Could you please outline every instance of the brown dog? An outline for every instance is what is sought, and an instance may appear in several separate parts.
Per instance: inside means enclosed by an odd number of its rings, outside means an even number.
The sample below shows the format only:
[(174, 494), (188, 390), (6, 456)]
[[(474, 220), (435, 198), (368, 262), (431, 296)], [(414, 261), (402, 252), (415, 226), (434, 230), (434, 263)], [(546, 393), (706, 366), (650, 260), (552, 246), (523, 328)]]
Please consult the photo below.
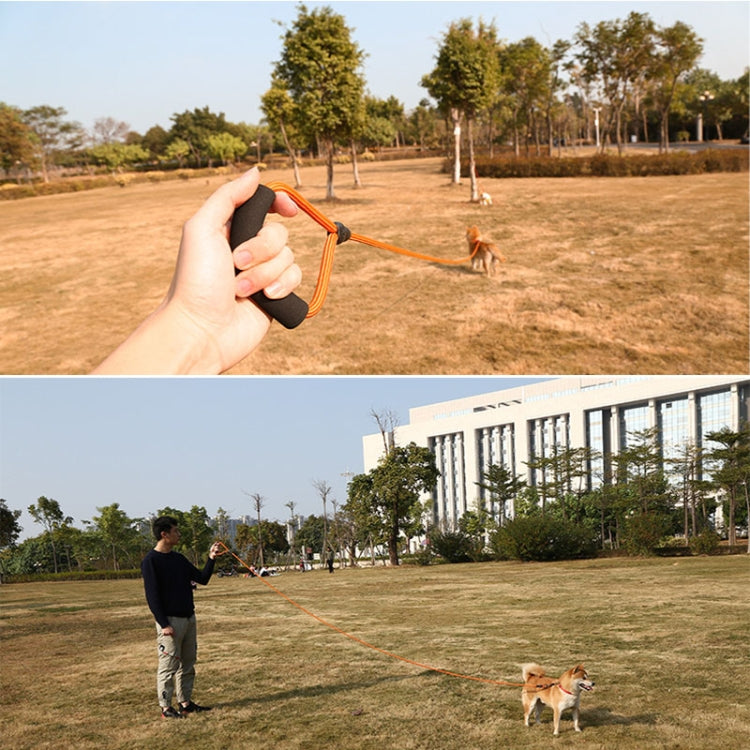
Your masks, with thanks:
[(495, 244), (489, 242), (482, 238), (479, 229), (475, 226), (467, 227), (466, 235), (469, 251), (472, 255), (472, 269), (478, 270), (483, 268), (488, 277), (494, 274), (497, 265), (506, 260)]
[(568, 670), (557, 680), (547, 677), (543, 668), (536, 664), (526, 664), (522, 666), (524, 683), (522, 693), (522, 701), (524, 709), (524, 724), (529, 727), (530, 714), (534, 709), (536, 723), (540, 723), (542, 704), (550, 706), (553, 710), (554, 736), (559, 735), (560, 713), (571, 707), (575, 731), (581, 731), (579, 724), (579, 707), (581, 691), (593, 691), (595, 683), (589, 679), (589, 675), (582, 664)]

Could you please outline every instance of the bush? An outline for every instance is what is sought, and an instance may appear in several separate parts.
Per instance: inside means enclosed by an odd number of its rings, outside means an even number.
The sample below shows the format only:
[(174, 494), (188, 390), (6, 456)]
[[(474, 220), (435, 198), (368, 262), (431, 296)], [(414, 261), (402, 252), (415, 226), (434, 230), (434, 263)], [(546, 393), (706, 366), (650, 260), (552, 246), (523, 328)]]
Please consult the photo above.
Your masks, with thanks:
[(472, 540), (468, 535), (461, 531), (442, 531), (438, 529), (432, 529), (429, 534), (430, 543), (429, 548), (433, 553), (452, 563), (467, 562), (471, 560), (472, 545)]
[(661, 540), (668, 535), (671, 525), (669, 518), (663, 514), (654, 512), (637, 514), (626, 519), (624, 526), (622, 545), (630, 555), (653, 555)]
[(55, 573), (32, 573), (8, 574), (3, 576), (3, 582), (8, 583), (18, 583), (52, 581), (79, 581), (102, 580), (135, 579), (142, 577), (140, 569), (132, 569), (119, 571), (109, 570), (68, 571)]
[[(622, 156), (610, 153), (599, 153), (591, 156), (573, 157), (512, 157), (480, 158), (476, 160), (477, 177), (495, 178), (517, 177), (575, 177), (580, 176), (613, 177), (696, 174), (714, 172), (735, 172), (748, 171), (748, 151), (739, 149), (721, 150), (705, 149), (698, 153), (675, 151), (665, 154), (633, 154)], [(462, 162), (462, 174), (468, 177), (468, 162)], [(444, 170), (449, 172), (453, 166), (447, 161)]]
[(706, 529), (699, 534), (693, 537), (689, 541), (689, 546), (692, 553), (696, 555), (710, 555), (717, 554), (720, 544), (721, 539), (719, 535), (711, 529)]
[(496, 531), (491, 538), (491, 547), (496, 558), (500, 560), (548, 561), (595, 557), (597, 547), (595, 533), (584, 527), (565, 520), (539, 515), (517, 517)]

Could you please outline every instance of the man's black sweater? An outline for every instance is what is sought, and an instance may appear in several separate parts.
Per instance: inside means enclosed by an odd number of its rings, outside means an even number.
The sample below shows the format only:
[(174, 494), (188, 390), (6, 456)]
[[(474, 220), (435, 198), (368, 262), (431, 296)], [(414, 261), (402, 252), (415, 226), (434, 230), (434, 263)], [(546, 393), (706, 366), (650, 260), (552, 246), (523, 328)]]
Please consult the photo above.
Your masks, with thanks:
[(193, 590), (193, 582), (204, 585), (208, 583), (213, 572), (215, 560), (209, 557), (202, 571), (197, 568), (182, 555), (174, 551), (162, 553), (152, 549), (144, 558), (141, 565), (147, 603), (157, 623), (163, 628), (169, 626), (168, 616), (189, 617), (194, 613)]

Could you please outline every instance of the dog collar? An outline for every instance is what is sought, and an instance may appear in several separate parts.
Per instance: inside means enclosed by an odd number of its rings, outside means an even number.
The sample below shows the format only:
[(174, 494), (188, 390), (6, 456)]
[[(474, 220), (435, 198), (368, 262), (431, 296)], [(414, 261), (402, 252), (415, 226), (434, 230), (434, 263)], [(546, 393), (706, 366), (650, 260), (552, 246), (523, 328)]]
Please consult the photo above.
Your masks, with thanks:
[(566, 694), (571, 695), (573, 695), (573, 693), (565, 689), (559, 684), (558, 683), (558, 688), (563, 692)]

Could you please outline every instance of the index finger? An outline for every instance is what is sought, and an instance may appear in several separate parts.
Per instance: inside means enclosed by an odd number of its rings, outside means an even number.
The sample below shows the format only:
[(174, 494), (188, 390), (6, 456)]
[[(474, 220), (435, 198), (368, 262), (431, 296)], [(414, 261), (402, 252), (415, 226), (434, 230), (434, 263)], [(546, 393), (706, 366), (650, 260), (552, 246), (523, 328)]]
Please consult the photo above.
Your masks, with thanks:
[[(257, 167), (253, 167), (242, 175), (218, 188), (204, 203), (195, 215), (215, 227), (224, 227), (231, 218), (236, 208), (245, 202), (254, 195), (260, 183), (260, 173)], [(276, 193), (271, 209), (286, 217), (291, 217), (297, 214), (297, 206), (286, 193)]]

